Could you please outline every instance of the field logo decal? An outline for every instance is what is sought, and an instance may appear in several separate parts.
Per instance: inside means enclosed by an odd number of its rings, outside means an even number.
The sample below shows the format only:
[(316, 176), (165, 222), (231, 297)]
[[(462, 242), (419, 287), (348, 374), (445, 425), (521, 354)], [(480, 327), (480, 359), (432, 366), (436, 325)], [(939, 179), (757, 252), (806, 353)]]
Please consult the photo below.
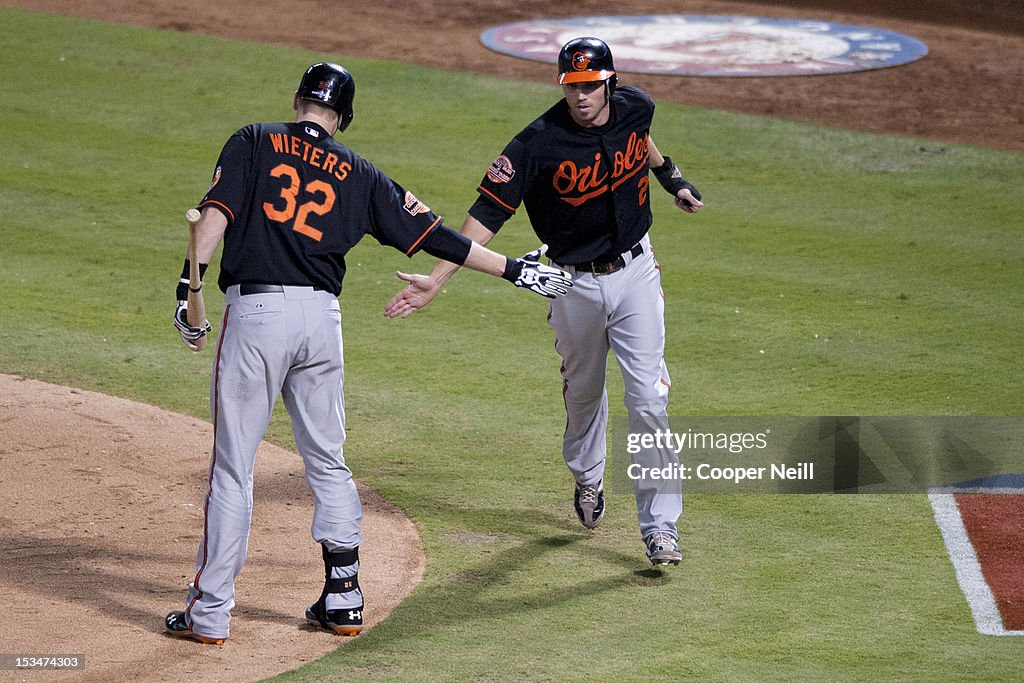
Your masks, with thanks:
[(595, 36), (607, 42), (614, 55), (617, 71), (694, 76), (786, 76), (854, 72), (900, 65), (919, 59), (927, 54), (927, 46), (916, 38), (882, 29), (813, 20), (783, 19), (742, 16), (677, 15), (640, 15), (634, 16), (604, 16), (526, 21), (492, 27), (481, 34), (481, 42), (493, 51), (535, 61), (555, 63), (560, 46), (578, 36)]

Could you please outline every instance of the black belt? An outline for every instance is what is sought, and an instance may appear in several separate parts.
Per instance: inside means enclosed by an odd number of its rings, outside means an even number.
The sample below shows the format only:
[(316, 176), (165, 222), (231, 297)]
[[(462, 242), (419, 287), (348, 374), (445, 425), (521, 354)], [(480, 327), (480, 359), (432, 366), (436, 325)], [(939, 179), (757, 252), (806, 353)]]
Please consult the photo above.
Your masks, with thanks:
[[(578, 271), (587, 272), (597, 275), (604, 275), (613, 273), (618, 271), (625, 267), (626, 263), (624, 256), (621, 254), (612, 261), (595, 261), (579, 264), (569, 264)], [(643, 253), (643, 244), (637, 243), (628, 252), (634, 260)]]
[[(285, 287), (281, 285), (258, 284), (250, 283), (244, 283), (239, 285), (239, 295), (247, 295), (273, 293), (283, 293)], [(327, 291), (315, 286), (313, 288), (314, 291)]]

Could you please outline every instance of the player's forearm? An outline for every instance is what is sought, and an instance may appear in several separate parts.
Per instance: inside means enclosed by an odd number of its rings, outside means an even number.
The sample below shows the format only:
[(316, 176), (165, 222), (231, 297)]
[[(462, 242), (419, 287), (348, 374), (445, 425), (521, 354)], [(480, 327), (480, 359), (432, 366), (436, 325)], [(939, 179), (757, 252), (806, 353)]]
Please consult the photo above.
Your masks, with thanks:
[(684, 178), (678, 168), (672, 161), (670, 157), (664, 155), (659, 151), (652, 138), (648, 136), (649, 167), (655, 178), (664, 189), (675, 198), (677, 206), (688, 212), (694, 212), (702, 206), (700, 192)]
[[(473, 241), (468, 257), (463, 265), (468, 268), (491, 275), (500, 277), (505, 274), (509, 259), (503, 255), (495, 252)], [(449, 278), (456, 271), (452, 270), (448, 275)], [(435, 274), (431, 272), (431, 278)]]
[[(195, 224), (196, 238), (195, 244), (200, 280), (204, 277), (208, 266), (226, 230), (227, 224), (227, 219), (219, 210), (208, 207), (203, 209), (200, 220)], [(189, 283), (191, 267), (190, 254), (186, 250), (182, 271), (176, 286), (176, 300), (181, 301), (187, 300)]]
[(664, 157), (659, 151), (652, 138), (648, 135), (648, 146), (649, 160), (648, 164), (651, 169), (662, 166), (664, 163)]
[(218, 209), (207, 206), (202, 211), (202, 217), (196, 225), (196, 250), (199, 262), (205, 264), (210, 262), (227, 228), (227, 219)]
[[(464, 265), (469, 268), (490, 274), (501, 276), (505, 266), (505, 257), (483, 248), (495, 235), (472, 216), (468, 215), (460, 229), (460, 233), (474, 242)], [(435, 265), (429, 276), (439, 287), (450, 279), (458, 270), (462, 266), (442, 259)]]

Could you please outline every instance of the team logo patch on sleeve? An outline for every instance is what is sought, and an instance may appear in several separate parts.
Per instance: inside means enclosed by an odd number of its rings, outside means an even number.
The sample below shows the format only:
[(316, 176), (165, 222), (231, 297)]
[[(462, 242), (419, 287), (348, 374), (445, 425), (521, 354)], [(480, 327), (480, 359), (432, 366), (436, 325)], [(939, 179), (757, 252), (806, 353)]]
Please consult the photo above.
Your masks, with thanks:
[(487, 176), (490, 181), (497, 183), (507, 183), (514, 177), (515, 173), (512, 163), (507, 156), (503, 155), (497, 158), (490, 166), (487, 171)]
[(211, 191), (216, 185), (219, 181), (221, 177), (222, 170), (221, 166), (217, 166), (213, 175), (210, 186)]
[(404, 208), (409, 214), (414, 216), (429, 212), (429, 208), (419, 200), (410, 192), (406, 191), (404, 198)]

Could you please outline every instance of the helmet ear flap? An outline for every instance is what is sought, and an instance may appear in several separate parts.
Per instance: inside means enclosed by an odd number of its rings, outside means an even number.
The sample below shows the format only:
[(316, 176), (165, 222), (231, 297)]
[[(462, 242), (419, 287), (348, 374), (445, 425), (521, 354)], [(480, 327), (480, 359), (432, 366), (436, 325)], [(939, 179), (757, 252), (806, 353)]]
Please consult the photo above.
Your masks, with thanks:
[(615, 91), (617, 87), (617, 76), (613, 75), (605, 80), (607, 95), (610, 100)]
[[(354, 112), (352, 107), (351, 100), (349, 100), (347, 106), (338, 111), (339, 116), (338, 132), (342, 134), (351, 123), (354, 117)], [(353, 95), (354, 93), (354, 86), (353, 88)]]

